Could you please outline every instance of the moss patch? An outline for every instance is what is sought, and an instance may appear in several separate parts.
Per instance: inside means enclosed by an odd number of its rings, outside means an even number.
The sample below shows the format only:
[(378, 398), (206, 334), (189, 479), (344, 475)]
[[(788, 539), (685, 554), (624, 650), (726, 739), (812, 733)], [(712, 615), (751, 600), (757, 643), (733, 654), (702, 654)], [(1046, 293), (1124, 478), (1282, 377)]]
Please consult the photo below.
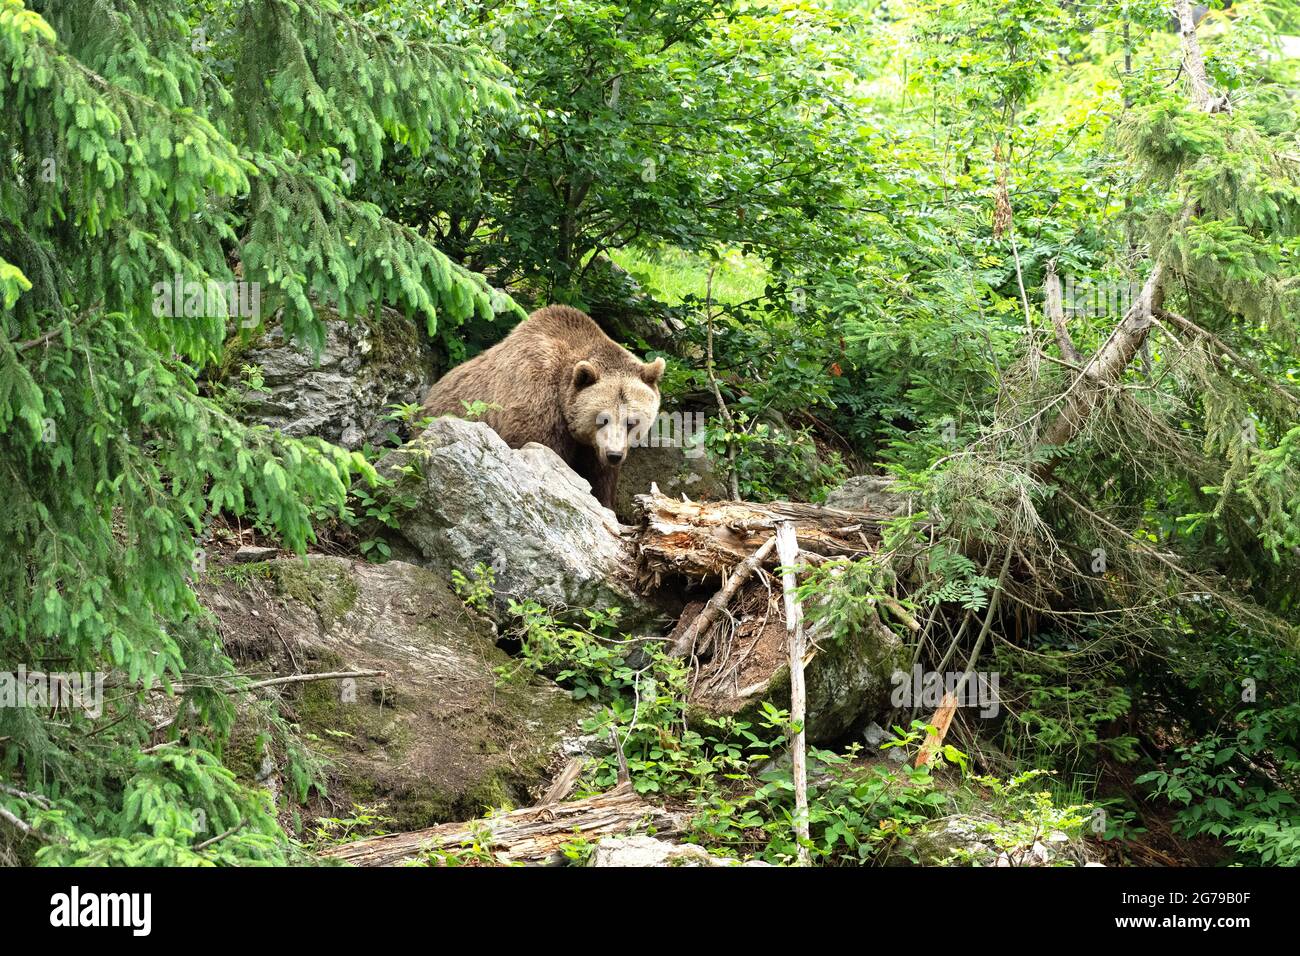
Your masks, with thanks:
[[(591, 711), (546, 680), (497, 686), (494, 669), (510, 663), (490, 622), (467, 611), (440, 574), (398, 561), (372, 566), (316, 555), (309, 560), (283, 559), (237, 574), (239, 581), (224, 585), (223, 615), (235, 631), (266, 630), (264, 657), (278, 671), (383, 670), (387, 676), (360, 678), (347, 687), (335, 679), (283, 686), (284, 715), (297, 723), (309, 749), (327, 764), (328, 795), (313, 797), (302, 818), (348, 816), (353, 805), (378, 805), (389, 830), (417, 829), (441, 822), (472, 819), (490, 807), (527, 805), (544, 788), (556, 763), (560, 744)], [(243, 777), (253, 777), (261, 762), (250, 741), (229, 760)]]
[(280, 593), (316, 611), (326, 629), (330, 628), (355, 606), (358, 594), (357, 585), (345, 566), (333, 561), (326, 561), (309, 557), (301, 561), (276, 561), (271, 566), (274, 580)]

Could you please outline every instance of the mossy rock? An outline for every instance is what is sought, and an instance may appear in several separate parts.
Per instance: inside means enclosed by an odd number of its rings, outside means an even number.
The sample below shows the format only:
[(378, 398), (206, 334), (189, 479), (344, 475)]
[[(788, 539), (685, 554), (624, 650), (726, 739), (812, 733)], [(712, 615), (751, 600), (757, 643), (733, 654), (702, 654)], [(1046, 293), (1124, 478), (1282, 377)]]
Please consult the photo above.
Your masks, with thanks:
[[(348, 816), (353, 805), (381, 805), (389, 830), (405, 830), (479, 816), (487, 807), (528, 805), (549, 780), (552, 770), (578, 747), (579, 721), (592, 712), (550, 681), (499, 682), (495, 670), (512, 664), (507, 654), (496, 646), (495, 627), (467, 610), (437, 573), (401, 562), (373, 565), (332, 557), (268, 561), (269, 574), (248, 581), (221, 583), (221, 600), (212, 601), (225, 630), (264, 632), (268, 659), (286, 671), (384, 670), (385, 676), (284, 685), (284, 711), (297, 722), (311, 749), (328, 763), (328, 796), (303, 815)], [(241, 775), (247, 776), (256, 760), (236, 761)]]
[[(900, 638), (882, 626), (862, 626), (838, 640), (823, 638), (805, 670), (806, 708), (806, 729), (810, 743), (832, 744), (866, 723), (889, 712), (894, 672), (905, 667), (910, 655)], [(769, 701), (781, 709), (790, 707), (790, 683), (784, 621), (774, 614), (746, 657), (747, 665), (733, 683), (725, 683), (719, 690), (695, 696), (687, 715), (690, 722), (697, 725), (707, 718), (730, 716), (754, 724), (762, 715), (762, 702)], [(733, 685), (744, 689), (739, 694), (732, 690)]]
[(344, 617), (356, 604), (358, 588), (350, 569), (341, 563), (311, 559), (268, 562), (272, 577), (282, 594), (314, 610), (319, 617), (323, 626), (328, 629)]
[(228, 384), (236, 385), (241, 365), (256, 365), (262, 370), (262, 390), (243, 389), (238, 415), (244, 420), (266, 424), (290, 436), (314, 435), (348, 448), (384, 444), (391, 432), (403, 430), (388, 417), (392, 404), (419, 404), (442, 369), (435, 348), (414, 320), (387, 308), (346, 318), (330, 306), (316, 308), (326, 334), (320, 351), (286, 340), (282, 327), (275, 323), (253, 340), (238, 334), (227, 343), (219, 377)]

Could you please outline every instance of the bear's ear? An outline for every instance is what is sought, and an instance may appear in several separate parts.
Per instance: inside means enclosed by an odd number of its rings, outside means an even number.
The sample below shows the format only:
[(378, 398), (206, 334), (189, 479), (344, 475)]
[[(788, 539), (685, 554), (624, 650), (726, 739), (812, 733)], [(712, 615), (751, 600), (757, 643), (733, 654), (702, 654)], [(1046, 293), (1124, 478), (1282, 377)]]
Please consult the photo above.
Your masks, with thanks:
[(664, 358), (660, 357), (649, 363), (644, 363), (641, 370), (641, 378), (648, 386), (657, 387), (664, 373), (666, 366)]
[(576, 363), (573, 370), (572, 379), (575, 390), (581, 390), (599, 381), (599, 372), (591, 362), (584, 360)]

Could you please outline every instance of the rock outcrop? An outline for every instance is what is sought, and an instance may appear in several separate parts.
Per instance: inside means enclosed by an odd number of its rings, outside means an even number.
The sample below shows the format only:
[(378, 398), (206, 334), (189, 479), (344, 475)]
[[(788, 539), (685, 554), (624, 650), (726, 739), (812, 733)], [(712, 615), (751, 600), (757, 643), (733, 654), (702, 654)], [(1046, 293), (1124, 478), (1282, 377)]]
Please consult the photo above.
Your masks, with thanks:
[(699, 445), (684, 447), (678, 444), (655, 447), (639, 447), (632, 450), (621, 470), (614, 511), (622, 521), (634, 521), (637, 517), (634, 497), (650, 493), (652, 484), (668, 497), (679, 498), (684, 494), (693, 500), (720, 500), (729, 497), (726, 482)]
[[(509, 670), (514, 662), (497, 645), (494, 625), (467, 611), (441, 575), (400, 561), (377, 565), (315, 555), (216, 569), (202, 590), (206, 605), (216, 613), (228, 651), (245, 670), (270, 668), (276, 675), (382, 669), (387, 676), (288, 684), (266, 690), (283, 696), (282, 708), (300, 724), (316, 756), (326, 761), (329, 786), (327, 816), (348, 816), (353, 805), (378, 805), (388, 830), (407, 830), (476, 817), (490, 807), (529, 805), (545, 787), (553, 769), (584, 748), (579, 722), (591, 712), (550, 681), (498, 681), (497, 669)], [(265, 752), (255, 752), (248, 721), (241, 721), (233, 763), (274, 790), (272, 778), (286, 767), (264, 768)]]
[(257, 365), (261, 370), (265, 390), (245, 392), (243, 417), (266, 424), (294, 437), (314, 435), (353, 450), (367, 443), (379, 445), (396, 426), (386, 418), (391, 404), (420, 402), (437, 375), (437, 360), (431, 344), (413, 320), (386, 308), (376, 316), (359, 316), (353, 322), (342, 318), (333, 310), (321, 310), (326, 332), (325, 348), (317, 358), (310, 350), (287, 343), (278, 327), (269, 332), (238, 358), (239, 364)]
[(605, 837), (596, 846), (587, 865), (594, 867), (729, 867), (735, 866), (766, 867), (772, 865), (762, 861), (741, 861), (733, 858), (710, 855), (704, 848), (694, 844), (677, 844), (648, 835)]
[(848, 478), (844, 483), (827, 494), (825, 504), (829, 507), (852, 511), (868, 512), (880, 515), (898, 515), (907, 513), (909, 498), (895, 490), (893, 480), (890, 476), (860, 475)]
[(1022, 842), (1013, 844), (997, 836), (1003, 829), (993, 816), (954, 814), (928, 822), (909, 837), (905, 845), (918, 864), (925, 866), (952, 865), (1007, 867), (1079, 866), (1098, 865), (1088, 860), (1086, 843), (1056, 829), (1035, 834)]

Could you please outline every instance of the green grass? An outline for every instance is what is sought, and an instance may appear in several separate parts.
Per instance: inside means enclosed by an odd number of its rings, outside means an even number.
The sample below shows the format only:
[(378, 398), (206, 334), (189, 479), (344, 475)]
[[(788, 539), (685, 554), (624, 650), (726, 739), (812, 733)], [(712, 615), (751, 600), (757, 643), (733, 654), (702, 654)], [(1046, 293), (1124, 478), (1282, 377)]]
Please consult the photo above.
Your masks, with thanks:
[[(708, 257), (673, 248), (653, 251), (629, 248), (610, 251), (610, 257), (617, 265), (630, 273), (657, 299), (669, 305), (680, 304), (688, 295), (703, 299), (706, 294), (711, 263)], [(722, 303), (736, 303), (762, 295), (766, 281), (766, 271), (763, 263), (734, 251), (726, 254), (718, 262), (713, 281), (713, 300)]]

